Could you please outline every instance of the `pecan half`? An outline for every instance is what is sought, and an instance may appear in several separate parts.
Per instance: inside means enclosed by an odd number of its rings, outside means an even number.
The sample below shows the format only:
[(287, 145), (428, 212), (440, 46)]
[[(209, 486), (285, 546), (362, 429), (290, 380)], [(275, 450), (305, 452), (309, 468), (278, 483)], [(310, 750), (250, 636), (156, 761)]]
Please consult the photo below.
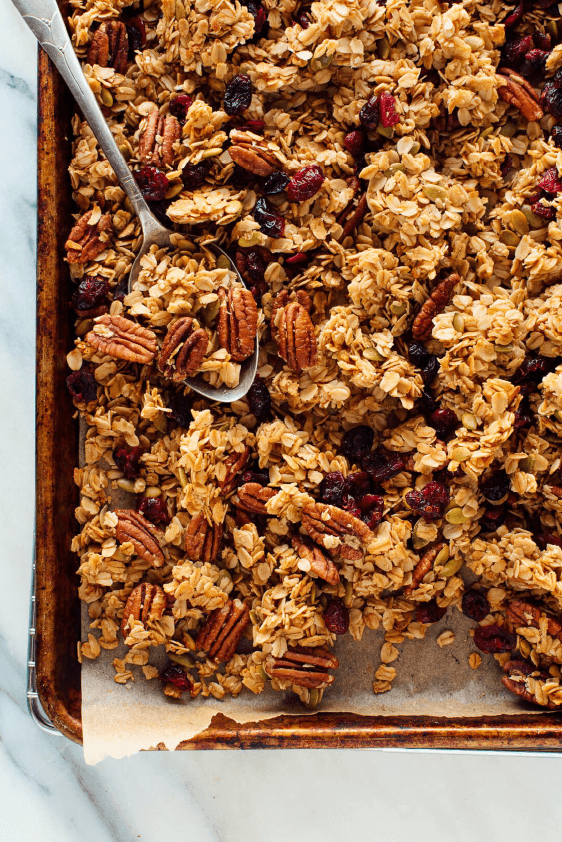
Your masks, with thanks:
[(154, 621), (161, 618), (167, 604), (166, 596), (163, 590), (160, 586), (149, 583), (142, 583), (134, 588), (129, 596), (125, 606), (121, 623), (121, 635), (126, 638), (131, 617), (136, 621), (141, 621), (144, 625), (149, 621)]
[(241, 452), (234, 452), (228, 456), (224, 463), (226, 470), (225, 476), (220, 485), (221, 490), (224, 496), (230, 494), (235, 488), (240, 475), (248, 462), (251, 450), (248, 446)]
[(339, 661), (331, 652), (322, 648), (310, 648), (297, 646), (288, 649), (282, 657), (278, 658), (268, 655), (264, 665), (265, 671), (273, 678), (289, 681), (293, 684), (308, 688), (318, 688), (326, 686), (334, 682), (334, 676), (327, 672), (328, 669), (336, 669), (339, 665)]
[(116, 536), (119, 543), (131, 542), (138, 556), (149, 563), (154, 567), (161, 567), (164, 563), (165, 558), (158, 539), (158, 532), (149, 521), (145, 519), (143, 515), (133, 510), (115, 510), (118, 520), (116, 528)]
[(543, 117), (544, 113), (542, 108), (539, 103), (539, 96), (527, 80), (509, 68), (501, 67), (496, 71), (505, 80), (505, 84), (498, 88), (498, 94), (504, 101), (515, 106), (529, 122), (539, 121)]
[(88, 54), (88, 63), (92, 65), (96, 64), (102, 67), (113, 67), (118, 73), (125, 74), (127, 70), (128, 51), (129, 47), (127, 30), (124, 23), (113, 20), (102, 23), (95, 33), (91, 42)]
[(159, 357), (157, 365), (162, 374), (175, 382), (179, 382), (194, 374), (200, 366), (207, 351), (209, 339), (203, 328), (193, 329), (193, 319), (189, 317), (182, 317), (169, 326)]
[(181, 127), (176, 117), (170, 114), (163, 116), (155, 109), (148, 115), (144, 129), (141, 134), (139, 141), (139, 158), (144, 163), (155, 167), (170, 166), (174, 163), (174, 151), (173, 146), (179, 139), (181, 135)]
[(366, 544), (375, 537), (366, 524), (346, 511), (335, 506), (318, 503), (311, 503), (304, 507), (302, 517), (302, 525), (312, 540), (324, 547), (330, 554), (339, 555), (348, 560), (352, 561), (362, 559), (364, 554), (359, 545)]
[(453, 273), (435, 287), (427, 301), (423, 305), (420, 311), (414, 320), (412, 327), (412, 337), (417, 340), (428, 338), (431, 333), (434, 317), (439, 314), (450, 300), (452, 291), (456, 285), (461, 279), (459, 275)]
[(299, 536), (294, 535), (291, 539), (291, 543), (298, 556), (310, 563), (310, 572), (332, 585), (337, 585), (340, 581), (340, 577), (339, 572), (336, 566), (318, 547), (306, 542)]
[(562, 624), (542, 610), (538, 607), (522, 599), (514, 599), (509, 602), (506, 613), (507, 620), (511, 623), (514, 629), (522, 627), (527, 627), (540, 628), (540, 620), (542, 616), (547, 616), (547, 631), (550, 636), (555, 638), (562, 642)]
[(267, 177), (277, 170), (276, 159), (262, 147), (256, 144), (248, 145), (238, 142), (237, 144), (230, 147), (228, 151), (233, 161), (242, 168), (260, 177)]
[(65, 246), (67, 253), (67, 260), (69, 264), (83, 264), (95, 259), (108, 245), (112, 228), (111, 214), (103, 214), (95, 224), (89, 224), (94, 211), (90, 210), (80, 217), (69, 233)]
[(211, 659), (220, 662), (228, 661), (233, 655), (245, 629), (249, 621), (249, 608), (239, 600), (230, 600), (223, 606), (212, 612), (207, 619), (205, 624), (201, 629), (195, 641), (196, 648), (205, 651)]
[(436, 557), (446, 544), (438, 543), (433, 547), (426, 551), (414, 568), (412, 575), (412, 581), (410, 585), (405, 587), (403, 591), (404, 597), (409, 597), (412, 593), (419, 585), (427, 574), (432, 570)]
[(122, 316), (105, 314), (97, 319), (92, 330), (86, 334), (85, 338), (88, 343), (103, 353), (118, 359), (145, 364), (151, 362), (156, 355), (158, 349), (156, 335), (150, 330)]
[(286, 290), (281, 292), (275, 301), (271, 318), (271, 333), (277, 343), (279, 355), (295, 373), (300, 374), (306, 369), (315, 365), (317, 361), (317, 345), (314, 328), (308, 310), (302, 303), (303, 299), (289, 300)]
[(196, 561), (213, 562), (219, 553), (222, 537), (222, 525), (214, 523), (210, 525), (204, 513), (205, 512), (201, 511), (193, 517), (186, 532), (185, 541), (185, 550), (190, 560)]
[(507, 674), (502, 677), (502, 682), (506, 688), (526, 701), (533, 704), (539, 704), (549, 709), (556, 709), (558, 706), (548, 699), (545, 705), (537, 699), (536, 695), (531, 691), (529, 684), (529, 677), (533, 678), (537, 681), (547, 681), (550, 677), (548, 673), (537, 670), (535, 666), (525, 661), (517, 660), (507, 662), (503, 667), (503, 671)]
[(354, 203), (354, 199), (346, 206), (336, 221), (343, 226), (343, 231), (337, 241), (341, 243), (354, 231), (363, 219), (368, 210), (367, 198), (367, 194), (363, 192), (355, 208), (353, 207)]
[(218, 294), (220, 303), (219, 307), (217, 329), (220, 346), (226, 349), (234, 361), (240, 363), (249, 357), (254, 351), (257, 332), (258, 314), (256, 302), (251, 292), (241, 287), (232, 287), (227, 290), (223, 287), (219, 287)]
[(263, 515), (268, 514), (266, 503), (278, 494), (278, 489), (261, 486), (259, 483), (252, 482), (248, 482), (239, 487), (236, 495), (232, 498), (234, 504), (237, 508), (251, 513)]

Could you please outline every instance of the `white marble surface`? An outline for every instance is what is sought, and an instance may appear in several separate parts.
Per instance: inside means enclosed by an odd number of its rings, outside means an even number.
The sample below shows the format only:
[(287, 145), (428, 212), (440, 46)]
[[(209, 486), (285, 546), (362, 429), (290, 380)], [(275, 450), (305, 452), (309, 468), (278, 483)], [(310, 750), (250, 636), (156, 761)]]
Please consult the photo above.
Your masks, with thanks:
[(193, 842), (348, 842), (352, 836), (373, 842), (471, 842), (556, 837), (561, 815), (562, 758), (394, 753), (371, 751), (290, 751), (179, 753), (146, 753), (121, 761), (107, 760), (94, 767), (85, 766), (79, 746), (41, 732), (27, 715), (24, 700), (28, 609), (33, 519), (34, 408), (35, 196), (35, 43), (8, 0), (0, 0), (0, 115), (0, 281), (2, 293), (0, 312), (0, 379), (4, 396), (0, 424), (1, 486), (0, 525), (0, 842), (103, 842), (140, 839), (145, 842), (184, 837)]

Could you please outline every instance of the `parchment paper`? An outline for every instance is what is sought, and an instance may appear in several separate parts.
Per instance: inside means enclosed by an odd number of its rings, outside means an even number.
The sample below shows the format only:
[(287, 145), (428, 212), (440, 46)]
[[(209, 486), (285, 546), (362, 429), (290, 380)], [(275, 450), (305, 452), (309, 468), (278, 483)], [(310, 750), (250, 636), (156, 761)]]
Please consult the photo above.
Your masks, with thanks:
[[(468, 632), (475, 624), (451, 607), (446, 616), (429, 629), (424, 640), (408, 641), (398, 645), (400, 656), (392, 665), (398, 670), (391, 692), (373, 695), (372, 686), (384, 637), (384, 632), (366, 629), (361, 643), (353, 641), (349, 635), (339, 638), (335, 650), (340, 662), (333, 685), (325, 692), (320, 709), (325, 712), (343, 712), (367, 715), (409, 715), (478, 716), (522, 713), (521, 702), (502, 686), (500, 667), (492, 656), (483, 654), (481, 667), (473, 671), (468, 664), (468, 654), (477, 650)], [(121, 649), (104, 652), (94, 661), (85, 661), (82, 668), (82, 713), (86, 762), (93, 764), (108, 756), (119, 758), (162, 743), (170, 750), (205, 729), (215, 714), (221, 713), (240, 723), (258, 721), (288, 713), (303, 715), (307, 712), (293, 693), (276, 693), (269, 688), (257, 696), (245, 689), (238, 698), (169, 700), (163, 695), (159, 679), (145, 680), (140, 667), (131, 667), (137, 680), (129, 687), (115, 684), (112, 660), (125, 654), (126, 648), (123, 644)], [(435, 640), (446, 628), (455, 632), (455, 642), (441, 650)], [(158, 666), (165, 658), (165, 652), (151, 654), (150, 663)], [(87, 613), (83, 611), (82, 639), (86, 639), (88, 628)]]

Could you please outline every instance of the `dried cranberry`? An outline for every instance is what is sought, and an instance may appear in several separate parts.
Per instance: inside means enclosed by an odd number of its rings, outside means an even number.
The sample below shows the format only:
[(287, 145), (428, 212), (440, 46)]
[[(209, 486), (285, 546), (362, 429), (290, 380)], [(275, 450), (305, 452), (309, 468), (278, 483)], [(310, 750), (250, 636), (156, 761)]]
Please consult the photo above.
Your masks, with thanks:
[(285, 219), (270, 207), (265, 199), (260, 197), (256, 202), (253, 211), (254, 218), (259, 225), (262, 232), (268, 236), (277, 239), (283, 236), (285, 225)]
[(92, 309), (98, 307), (106, 301), (106, 297), (109, 290), (109, 283), (106, 279), (96, 276), (85, 276), (80, 282), (71, 299), (71, 306), (78, 311)]
[(312, 165), (299, 170), (291, 179), (286, 190), (287, 196), (291, 202), (301, 202), (311, 199), (320, 189), (325, 179), (322, 169), (317, 165)]
[(252, 83), (250, 77), (246, 74), (237, 74), (226, 86), (224, 96), (224, 110), (229, 115), (233, 115), (240, 114), (250, 106), (252, 97)]
[(113, 290), (113, 300), (119, 301), (123, 301), (129, 290), (129, 275), (124, 275), (119, 281)]
[(380, 117), (380, 121), (383, 127), (393, 127), (399, 122), (400, 118), (395, 110), (396, 106), (396, 98), (387, 92), (383, 92), (380, 96), (379, 101)]
[(559, 68), (555, 73), (551, 81), (551, 82), (554, 86), (554, 87), (559, 89), (562, 88), (562, 68)]
[(475, 629), (474, 637), (474, 641), (477, 647), (482, 651), (486, 653), (495, 654), (512, 651), (516, 645), (516, 635), (511, 633), (496, 625), (480, 627)]
[(165, 174), (155, 167), (150, 167), (146, 166), (137, 171), (134, 175), (142, 194), (146, 201), (160, 201), (164, 199), (165, 195), (169, 188), (169, 183)]
[(365, 495), (370, 494), (371, 486), (369, 475), (364, 471), (358, 471), (351, 473), (346, 477), (344, 486), (343, 493), (352, 496), (358, 500)]
[[(538, 385), (542, 380), (544, 376), (552, 370), (553, 364), (553, 360), (539, 355), (528, 355), (512, 377), (513, 383), (520, 386), (521, 393), (526, 397), (536, 390)], [(527, 405), (520, 405), (519, 409), (524, 411)], [(527, 408), (528, 413), (531, 410)]]
[(324, 622), (329, 631), (337, 635), (343, 635), (348, 631), (349, 625), (349, 611), (341, 599), (332, 597), (329, 601), (326, 609), (324, 613)]
[(306, 29), (310, 26), (310, 22), (305, 11), (300, 11), (295, 14), (294, 18), (294, 22), (300, 25), (302, 29)]
[(469, 618), (475, 621), (479, 622), (486, 617), (490, 610), (489, 604), (485, 594), (481, 591), (470, 589), (463, 594), (462, 601), (462, 613)]
[(420, 410), (426, 415), (430, 414), (435, 411), (438, 407), (437, 401), (434, 398), (431, 393), (424, 389), (420, 398)]
[(352, 515), (357, 518), (361, 518), (361, 510), (358, 505), (356, 499), (351, 495), (344, 493), (342, 497), (340, 507), (348, 512)]
[(389, 451), (385, 453), (369, 453), (360, 459), (361, 468), (369, 474), (371, 481), (377, 485), (387, 481), (399, 473), (404, 469), (404, 458), (400, 453)]
[(135, 57), (135, 52), (143, 49), (146, 43), (146, 29), (144, 21), (140, 17), (136, 16), (129, 19), (125, 24), (128, 37), (129, 53), (128, 51), (129, 60), (134, 61)]
[(562, 539), (559, 535), (550, 533), (542, 533), (535, 536), (534, 540), (538, 547), (542, 550), (546, 550), (548, 545), (552, 545), (562, 547)]
[(531, 205), (531, 208), (534, 213), (548, 221), (555, 219), (557, 214), (556, 208), (551, 205), (546, 205), (541, 202), (543, 201), (537, 201)]
[(194, 191), (204, 184), (212, 165), (208, 159), (194, 165), (188, 162), (183, 169), (181, 175), (183, 183), (187, 190)]
[(255, 133), (263, 133), (265, 126), (265, 120), (248, 120), (238, 126), (239, 131), (249, 131)]
[(523, 16), (525, 9), (525, 0), (520, 0), (514, 10), (504, 21), (504, 25), (506, 29), (512, 28), (518, 24), (521, 20)]
[(435, 599), (433, 599), (428, 602), (420, 604), (416, 607), (414, 615), (416, 621), (426, 624), (431, 624), (437, 622), (443, 618), (447, 611), (447, 608), (438, 605)]
[(343, 455), (352, 462), (359, 463), (361, 457), (365, 455), (371, 450), (374, 440), (374, 431), (369, 427), (365, 425), (361, 425), (345, 432), (342, 438), (341, 448)]
[(169, 661), (164, 669), (159, 675), (160, 681), (164, 684), (170, 683), (182, 692), (190, 692), (192, 688), (192, 683), (185, 671), (179, 664)]
[(381, 495), (367, 494), (358, 500), (358, 506), (361, 511), (361, 519), (372, 531), (382, 521), (384, 512), (384, 499)]
[(481, 484), (480, 489), (484, 497), (490, 502), (495, 503), (500, 501), (507, 495), (510, 490), (510, 479), (504, 470), (498, 470), (491, 476)]
[(480, 531), (485, 534), (495, 532), (503, 524), (505, 517), (505, 510), (503, 506), (496, 506), (486, 509), (479, 521)]
[(266, 12), (260, 3), (256, 2), (253, 0), (242, 0), (242, 4), (245, 5), (248, 10), (252, 15), (254, 19), (254, 35), (255, 37), (259, 36), (267, 25), (267, 16)]
[(359, 158), (363, 153), (365, 145), (365, 136), (361, 130), (353, 130), (346, 135), (343, 142), (344, 148), (355, 158)]
[(255, 283), (263, 282), (265, 279), (265, 274), (266, 266), (261, 253), (254, 249), (253, 249), (246, 252), (246, 264), (245, 269), (250, 279)]
[(298, 253), (285, 257), (285, 264), (291, 267), (299, 267), (304, 265), (308, 263), (310, 256), (311, 252), (298, 252)]
[(158, 498), (141, 496), (137, 506), (139, 512), (144, 515), (146, 519), (155, 524), (160, 523), (166, 524), (170, 522), (170, 517), (166, 501), (162, 494)]
[(435, 379), (440, 370), (440, 360), (434, 355), (430, 355), (428, 361), (421, 371), (422, 379), (426, 386), (431, 384)]
[(429, 521), (443, 517), (445, 509), (449, 502), (450, 496), (448, 488), (444, 485), (436, 481), (431, 481), (426, 485), (422, 491), (415, 490), (407, 493), (405, 497), (406, 502), (411, 509), (416, 513), (420, 515), (427, 521)]
[(540, 49), (532, 49), (526, 54), (525, 58), (530, 64), (534, 70), (544, 73), (546, 69), (546, 61), (551, 52)]
[(546, 112), (551, 114), (559, 122), (562, 118), (562, 90), (558, 88), (556, 82), (547, 82), (544, 87), (540, 97), (540, 102)]
[(379, 122), (380, 110), (378, 97), (373, 96), (364, 104), (359, 113), (359, 118), (362, 126), (368, 131), (375, 131)]
[(163, 201), (150, 202), (150, 208), (155, 217), (166, 227), (170, 225), (170, 220), (167, 214), (167, 211), (172, 200), (163, 200)]
[(503, 64), (514, 68), (520, 66), (526, 55), (533, 47), (533, 37), (530, 35), (520, 38), (516, 38), (506, 41), (502, 51), (503, 58), (502, 61)]
[(562, 192), (562, 184), (559, 177), (558, 171), (556, 167), (552, 167), (545, 171), (541, 179), (537, 185), (538, 188), (552, 195), (555, 195)]
[(170, 100), (169, 105), (169, 113), (175, 117), (182, 124), (186, 122), (187, 113), (193, 102), (193, 100), (191, 96), (187, 94), (181, 94)]
[(258, 375), (250, 388), (247, 395), (250, 411), (256, 418), (259, 423), (265, 420), (270, 416), (271, 410), (271, 396), (265, 383)]
[(66, 379), (66, 385), (73, 399), (80, 403), (89, 403), (97, 398), (97, 384), (94, 375), (84, 364), (80, 370), (71, 372)]
[(345, 478), (341, 472), (336, 471), (326, 474), (319, 487), (319, 501), (326, 504), (334, 505), (339, 507), (341, 503), (343, 491), (345, 483)]
[(241, 485), (249, 482), (256, 483), (264, 487), (268, 486), (270, 481), (269, 472), (268, 470), (261, 470), (258, 469), (254, 470), (250, 470), (244, 471), (240, 478), (240, 483)]
[(536, 30), (533, 34), (533, 40), (536, 46), (541, 50), (550, 51), (552, 48), (552, 40), (550, 34), (541, 32)]
[(419, 342), (411, 342), (408, 347), (408, 356), (412, 364), (420, 368), (424, 368), (428, 363), (431, 356), (423, 344)]
[(458, 425), (458, 420), (456, 415), (452, 410), (444, 408), (435, 410), (428, 419), (428, 423), (436, 430), (438, 437), (444, 438), (450, 434)]
[(266, 195), (275, 195), (284, 191), (291, 179), (287, 174), (279, 170), (274, 172), (263, 181), (263, 188)]
[(193, 420), (192, 411), (192, 398), (185, 395), (179, 392), (171, 392), (168, 399), (169, 407), (172, 410), (170, 414), (171, 419), (175, 421), (180, 428), (188, 428)]
[(126, 445), (120, 445), (115, 448), (113, 452), (113, 458), (117, 467), (124, 475), (128, 479), (135, 479), (139, 477), (141, 472), (139, 461), (143, 452), (141, 447), (130, 447)]
[(513, 159), (510, 154), (506, 154), (503, 162), (500, 168), (501, 175), (505, 178), (510, 170), (513, 168)]

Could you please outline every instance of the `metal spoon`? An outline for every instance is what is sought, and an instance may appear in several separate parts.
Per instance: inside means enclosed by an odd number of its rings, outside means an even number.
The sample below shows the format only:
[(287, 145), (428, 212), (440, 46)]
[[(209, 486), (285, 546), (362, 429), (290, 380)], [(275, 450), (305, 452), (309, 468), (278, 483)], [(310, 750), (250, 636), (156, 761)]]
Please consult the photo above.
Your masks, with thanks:
[[(172, 232), (161, 225), (151, 212), (123, 156), (103, 115), (93, 92), (84, 76), (78, 59), (75, 53), (56, 0), (13, 0), (14, 4), (42, 47), (46, 51), (66, 83), (107, 158), (140, 221), (143, 237), (141, 248), (132, 266), (129, 278), (129, 291), (138, 277), (141, 259), (153, 244), (161, 248), (170, 246), (170, 236)], [(216, 388), (204, 381), (201, 375), (184, 380), (194, 391), (213, 401), (222, 402), (233, 402), (245, 396), (254, 381), (257, 369), (259, 350), (257, 336), (253, 355), (241, 364), (240, 379), (238, 386), (231, 388), (224, 386)], [(235, 265), (224, 251), (215, 244), (209, 243), (208, 247), (227, 258), (240, 283), (246, 286)]]

